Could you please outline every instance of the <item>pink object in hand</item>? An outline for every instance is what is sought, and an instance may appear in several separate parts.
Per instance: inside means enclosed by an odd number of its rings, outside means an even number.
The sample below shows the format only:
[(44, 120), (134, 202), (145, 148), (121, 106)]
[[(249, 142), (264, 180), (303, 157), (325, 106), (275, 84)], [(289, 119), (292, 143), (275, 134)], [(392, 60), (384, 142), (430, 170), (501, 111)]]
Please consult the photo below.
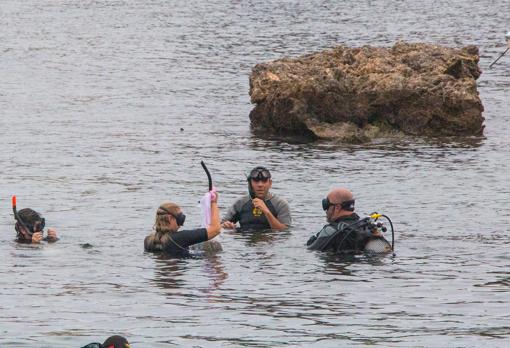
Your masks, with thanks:
[(217, 199), (216, 190), (217, 192), (216, 187), (213, 186), (212, 190), (210, 191), (209, 191), (211, 199), (211, 201), (215, 201)]

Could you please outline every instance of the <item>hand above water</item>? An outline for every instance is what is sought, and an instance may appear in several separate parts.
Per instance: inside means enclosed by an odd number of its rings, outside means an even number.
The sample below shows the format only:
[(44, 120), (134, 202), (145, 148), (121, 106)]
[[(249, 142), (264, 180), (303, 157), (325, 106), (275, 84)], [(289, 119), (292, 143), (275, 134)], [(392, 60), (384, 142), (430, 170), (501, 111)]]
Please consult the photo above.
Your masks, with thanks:
[(221, 227), (228, 229), (234, 229), (236, 228), (236, 224), (230, 221), (227, 220), (221, 223)]
[(57, 239), (57, 233), (55, 229), (53, 228), (48, 228), (47, 234), (47, 238), (50, 240), (54, 240)]
[(252, 201), (254, 207), (259, 209), (265, 214), (263, 215), (267, 215), (268, 212), (270, 212), (264, 200), (258, 198), (254, 198)]
[(32, 243), (40, 243), (43, 238), (43, 233), (41, 232), (36, 232), (32, 234)]

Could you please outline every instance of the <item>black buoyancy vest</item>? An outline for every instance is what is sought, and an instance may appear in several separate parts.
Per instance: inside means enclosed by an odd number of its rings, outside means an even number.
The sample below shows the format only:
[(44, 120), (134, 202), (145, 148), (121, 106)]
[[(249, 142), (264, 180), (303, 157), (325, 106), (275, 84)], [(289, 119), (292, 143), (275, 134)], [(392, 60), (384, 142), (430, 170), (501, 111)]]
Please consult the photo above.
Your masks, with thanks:
[[(255, 208), (251, 200), (250, 200), (242, 206), (240, 213), (238, 211), (237, 217), (242, 229), (268, 229), (271, 227), (266, 217), (260, 209)], [(277, 213), (275, 208), (269, 199), (264, 202), (268, 208), (273, 215), (277, 218)]]
[(322, 230), (316, 235), (310, 238), (307, 243), (308, 249), (324, 251), (331, 250), (339, 252), (354, 252), (363, 251), (366, 244), (372, 234), (369, 228), (368, 221), (365, 222), (366, 218), (361, 220), (351, 220), (348, 222), (343, 221), (331, 223), (324, 226)]

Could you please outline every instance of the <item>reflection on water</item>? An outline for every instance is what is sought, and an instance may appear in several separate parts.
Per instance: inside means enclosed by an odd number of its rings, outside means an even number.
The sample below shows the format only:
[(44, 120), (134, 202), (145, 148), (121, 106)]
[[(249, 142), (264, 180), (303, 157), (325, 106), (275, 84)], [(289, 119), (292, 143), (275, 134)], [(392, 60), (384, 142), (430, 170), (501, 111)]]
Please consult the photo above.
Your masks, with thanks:
[(285, 240), (289, 238), (291, 235), (289, 231), (256, 230), (250, 230), (238, 228), (230, 232), (237, 240), (242, 241), (247, 245), (245, 246), (266, 245), (269, 247), (275, 242), (281, 243), (285, 243)]
[[(155, 266), (154, 283), (163, 289), (171, 290), (186, 289), (185, 278), (186, 271), (189, 271), (189, 264), (190, 258), (175, 258), (162, 254), (154, 254)], [(209, 279), (210, 283), (208, 287), (202, 289), (203, 293), (208, 293), (219, 288), (228, 277), (221, 262), (221, 257), (217, 255), (202, 255), (202, 264), (204, 276)], [(172, 291), (170, 293), (172, 296), (176, 293)]]
[(155, 284), (163, 289), (175, 290), (180, 288), (184, 285), (184, 281), (181, 279), (187, 265), (187, 263), (182, 259), (168, 257), (163, 254), (156, 254), (154, 260), (156, 261), (155, 266), (155, 271), (154, 280)]
[[(508, 308), (510, 190), (507, 184), (510, 163), (509, 114), (510, 63), (504, 57), (492, 70), (487, 67), (501, 51), (508, 22), (508, 3), (491, 1), (307, 1), (122, 1), (4, 0), (1, 7), (0, 44), (3, 70), (0, 88), (1, 140), (0, 202), (4, 202), (0, 222), (0, 307), (1, 347), (76, 347), (116, 333), (126, 336), (134, 347), (195, 346), (199, 347), (282, 346), (503, 347), (510, 337)], [(339, 44), (391, 46), (399, 39), (452, 45), (477, 44), (480, 49), (482, 74), (478, 82), (486, 123), (485, 138), (387, 138), (360, 145), (256, 137), (249, 128), (248, 75), (255, 64), (287, 56), (293, 57)], [(264, 163), (274, 175), (272, 191), (289, 201), (294, 224), (288, 232), (244, 233), (223, 231), (221, 238), (223, 252), (186, 259), (168, 259), (143, 252), (143, 239), (151, 229), (154, 209), (163, 200), (177, 201), (187, 214), (190, 227), (197, 227), (201, 218), (197, 202), (207, 188), (200, 160), (206, 161), (219, 191), (222, 212), (246, 191), (245, 171)], [(346, 186), (354, 192), (359, 216), (375, 211), (389, 215), (396, 226), (396, 257), (354, 256), (350, 259), (306, 250), (305, 241), (326, 223), (320, 202), (332, 186)], [(32, 247), (14, 243), (13, 219), (8, 201), (13, 193), (25, 205), (44, 212), (46, 220), (59, 231), (60, 242)]]

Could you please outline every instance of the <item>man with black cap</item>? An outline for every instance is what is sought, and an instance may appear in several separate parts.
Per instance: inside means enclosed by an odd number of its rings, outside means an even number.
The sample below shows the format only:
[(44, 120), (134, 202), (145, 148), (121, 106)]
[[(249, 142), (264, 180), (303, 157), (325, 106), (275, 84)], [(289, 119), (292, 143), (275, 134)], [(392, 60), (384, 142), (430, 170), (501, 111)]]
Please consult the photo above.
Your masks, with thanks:
[(253, 168), (247, 178), (249, 194), (238, 199), (235, 202), (229, 209), (223, 218), (221, 224), (223, 228), (234, 229), (238, 221), (242, 229), (258, 230), (269, 229), (282, 230), (290, 226), (291, 222), (291, 218), (289, 206), (286, 200), (268, 192), (272, 185), (271, 174), (267, 168), (260, 166)]

